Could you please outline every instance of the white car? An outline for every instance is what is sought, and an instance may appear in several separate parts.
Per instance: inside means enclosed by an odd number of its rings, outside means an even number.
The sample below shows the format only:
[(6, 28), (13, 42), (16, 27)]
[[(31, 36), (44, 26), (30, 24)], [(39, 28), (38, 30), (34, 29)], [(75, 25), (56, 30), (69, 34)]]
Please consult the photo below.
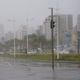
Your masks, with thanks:
[(0, 52), (0, 54), (4, 54), (4, 52)]
[(36, 54), (38, 52), (36, 51), (32, 51), (32, 50), (27, 53), (29, 54)]
[(69, 54), (69, 51), (63, 50), (64, 51), (60, 51), (59, 53), (64, 54)]

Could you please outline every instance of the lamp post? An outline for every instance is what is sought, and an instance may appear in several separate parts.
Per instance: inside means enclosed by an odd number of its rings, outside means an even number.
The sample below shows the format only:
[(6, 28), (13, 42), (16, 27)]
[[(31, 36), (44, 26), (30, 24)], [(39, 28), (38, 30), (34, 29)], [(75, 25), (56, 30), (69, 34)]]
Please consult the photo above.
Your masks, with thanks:
[[(56, 9), (54, 8), (56, 11), (57, 15), (55, 16), (56, 18), (56, 23), (57, 35), (57, 59), (59, 59), (59, 46), (60, 48), (59, 41), (59, 15), (58, 11), (61, 9), (57, 8)], [(57, 0), (57, 4), (56, 4), (58, 7), (58, 0)]]
[(26, 44), (27, 42), (26, 47), (26, 52), (28, 55), (28, 17), (26, 21), (27, 21), (27, 23), (26, 28), (27, 26), (26, 31), (27, 35)]
[(58, 21), (59, 23), (58, 19), (58, 15), (56, 16), (57, 18), (57, 59), (59, 59), (59, 26)]
[[(28, 30), (29, 22), (29, 18), (27, 18), (26, 21), (26, 33), (27, 35), (26, 44), (27, 42), (26, 47), (26, 52), (28, 55), (29, 47), (29, 38), (28, 34), (29, 36), (28, 32), (29, 28)], [(30, 20), (34, 20), (32, 19), (34, 18), (30, 19)]]
[(53, 20), (53, 8), (48, 8), (51, 9), (51, 21), (50, 21), (51, 33), (52, 45), (52, 68), (54, 71), (54, 36), (53, 38), (54, 35), (53, 34), (55, 25), (54, 24), (55, 22)]
[[(16, 51), (15, 40), (15, 31), (14, 32), (14, 57), (15, 59)], [(9, 19), (8, 21), (13, 23), (13, 26), (15, 30), (15, 21), (15, 20)]]
[(80, 47), (80, 32), (78, 30), (77, 35), (77, 51), (79, 55), (80, 49), (79, 51)]

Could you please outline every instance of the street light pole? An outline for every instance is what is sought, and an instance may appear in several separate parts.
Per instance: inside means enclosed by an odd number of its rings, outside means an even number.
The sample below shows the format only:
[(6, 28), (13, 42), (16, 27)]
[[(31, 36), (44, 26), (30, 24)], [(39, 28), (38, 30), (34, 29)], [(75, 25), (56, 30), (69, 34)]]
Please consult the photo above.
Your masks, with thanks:
[[(15, 38), (15, 30), (14, 33), (14, 57), (15, 59), (16, 51), (16, 46), (15, 43), (16, 45)], [(13, 20), (13, 26), (15, 29), (15, 20)]]
[(58, 19), (58, 15), (55, 17), (57, 17), (57, 59), (59, 59), (59, 24), (58, 23), (59, 23)]
[[(15, 38), (15, 30), (14, 33), (14, 57), (15, 59), (16, 51), (16, 46), (15, 43), (16, 45)], [(12, 20), (13, 24), (14, 29), (15, 27), (15, 20)]]
[(54, 29), (55, 25), (54, 27), (53, 15), (53, 8), (49, 8), (51, 9), (51, 20), (50, 25), (51, 29), (51, 33), (52, 45), (52, 68), (54, 71), (54, 36), (53, 38), (54, 34), (53, 36)]
[[(14, 57), (15, 59), (16, 51), (16, 46), (15, 43), (16, 45), (15, 40), (15, 31), (14, 32)], [(15, 20), (8, 19), (10, 20), (7, 20), (13, 23), (13, 26), (15, 30), (15, 28)]]
[(27, 55), (28, 53), (28, 18), (27, 20)]

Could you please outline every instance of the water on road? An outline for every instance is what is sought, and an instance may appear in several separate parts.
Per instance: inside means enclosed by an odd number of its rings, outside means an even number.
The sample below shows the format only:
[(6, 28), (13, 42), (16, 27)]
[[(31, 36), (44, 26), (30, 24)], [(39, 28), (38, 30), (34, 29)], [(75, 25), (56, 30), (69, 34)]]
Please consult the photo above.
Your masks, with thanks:
[(18, 59), (20, 60), (15, 60), (15, 63), (13, 59), (8, 59), (0, 58), (0, 80), (80, 80), (80, 64), (78, 63), (79, 64), (64, 63), (55, 63), (55, 67), (53, 72), (52, 68), (52, 64), (47, 62), (39, 62), (26, 60), (22, 60)]

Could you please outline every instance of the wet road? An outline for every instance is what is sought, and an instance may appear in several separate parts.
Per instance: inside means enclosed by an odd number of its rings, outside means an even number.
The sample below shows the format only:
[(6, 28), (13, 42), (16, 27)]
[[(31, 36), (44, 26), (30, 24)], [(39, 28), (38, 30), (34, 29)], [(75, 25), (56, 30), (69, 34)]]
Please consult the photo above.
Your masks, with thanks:
[(58, 64), (60, 63), (55, 63), (55, 66), (54, 73), (51, 66), (51, 63), (41, 62), (37, 62), (22, 60), (15, 60), (15, 63), (13, 59), (7, 59), (1, 58), (0, 61), (0, 80), (80, 80), (80, 64), (74, 64), (66, 63), (62, 63)]

